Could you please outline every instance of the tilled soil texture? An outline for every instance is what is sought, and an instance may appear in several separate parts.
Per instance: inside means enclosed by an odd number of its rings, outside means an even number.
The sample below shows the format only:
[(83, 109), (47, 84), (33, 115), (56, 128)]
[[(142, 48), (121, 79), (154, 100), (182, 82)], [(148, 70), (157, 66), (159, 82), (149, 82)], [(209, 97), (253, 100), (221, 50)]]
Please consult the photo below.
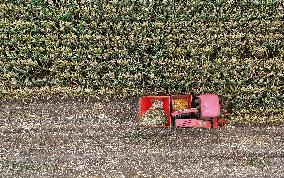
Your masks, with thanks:
[(0, 177), (127, 177), (284, 177), (284, 151), (283, 126), (236, 127), (231, 125), (221, 130), (189, 129), (137, 129), (135, 121), (138, 100), (134, 98), (107, 101), (96, 99), (57, 99), (52, 98), (26, 101), (14, 100), (1, 100), (0, 105), (0, 153), (1, 157), (0, 164)]

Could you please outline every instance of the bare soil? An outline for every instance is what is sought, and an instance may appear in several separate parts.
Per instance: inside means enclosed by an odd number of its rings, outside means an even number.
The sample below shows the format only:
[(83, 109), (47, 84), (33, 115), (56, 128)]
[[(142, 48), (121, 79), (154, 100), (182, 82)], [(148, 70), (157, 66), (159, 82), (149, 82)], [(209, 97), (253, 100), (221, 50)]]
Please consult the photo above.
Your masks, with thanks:
[(284, 126), (236, 126), (230, 125), (223, 129), (212, 130), (198, 129), (137, 129), (135, 120), (137, 108), (137, 98), (115, 99), (110, 101), (94, 98), (60, 99), (56, 98), (44, 99), (16, 100), (0, 100), (0, 177), (284, 177), (284, 130)]

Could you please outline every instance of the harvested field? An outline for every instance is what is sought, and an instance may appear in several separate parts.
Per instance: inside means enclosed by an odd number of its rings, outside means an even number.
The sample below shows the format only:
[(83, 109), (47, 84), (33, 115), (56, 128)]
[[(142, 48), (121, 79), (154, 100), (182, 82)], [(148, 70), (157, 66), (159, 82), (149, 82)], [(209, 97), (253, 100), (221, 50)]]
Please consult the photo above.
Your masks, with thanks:
[(108, 102), (92, 98), (88, 100), (68, 99), (63, 100), (49, 99), (26, 101), (17, 100), (1, 101), (0, 110), (0, 132), (1, 144), (0, 177), (7, 177), (142, 177), (266, 177), (284, 177), (283, 161), (284, 153), (283, 126), (272, 126), (236, 127), (232, 125), (220, 130), (188, 129), (145, 129), (137, 130), (134, 120), (137, 107), (137, 99), (133, 98)]

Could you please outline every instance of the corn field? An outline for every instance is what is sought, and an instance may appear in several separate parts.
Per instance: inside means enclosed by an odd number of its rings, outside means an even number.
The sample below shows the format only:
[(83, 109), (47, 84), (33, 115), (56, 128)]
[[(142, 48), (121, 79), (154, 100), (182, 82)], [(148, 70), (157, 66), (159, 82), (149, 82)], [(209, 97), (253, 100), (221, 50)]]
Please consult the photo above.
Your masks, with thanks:
[(256, 0), (231, 1), (219, 0), (214, 1), (204, 0), (197, 0), (177, 2), (173, 1), (138, 1), (52, 0), (1, 0), (0, 8), (0, 97), (21, 96), (32, 94), (96, 95), (125, 96), (133, 95), (138, 96), (150, 94), (177, 94), (190, 93), (197, 95), (206, 92), (213, 92), (221, 96), (223, 103), (232, 115), (232, 121), (251, 123), (284, 123), (284, 1), (268, 0), (264, 1)]

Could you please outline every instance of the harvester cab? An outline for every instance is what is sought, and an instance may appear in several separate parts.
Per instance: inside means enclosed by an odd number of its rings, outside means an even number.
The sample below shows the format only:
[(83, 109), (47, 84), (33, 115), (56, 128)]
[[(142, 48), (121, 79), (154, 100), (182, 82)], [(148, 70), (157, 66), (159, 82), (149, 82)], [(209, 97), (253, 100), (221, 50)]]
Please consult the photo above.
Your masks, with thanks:
[[(200, 94), (197, 98), (193, 99), (192, 95), (186, 95), (164, 96), (145, 96), (140, 98), (139, 102), (139, 106), (138, 121), (140, 126), (147, 127), (171, 127), (173, 126), (177, 128), (219, 128), (223, 127), (227, 122), (223, 119), (220, 118), (221, 114), (221, 109), (219, 96), (214, 94)], [(161, 103), (159, 108), (151, 106), (158, 101)]]

